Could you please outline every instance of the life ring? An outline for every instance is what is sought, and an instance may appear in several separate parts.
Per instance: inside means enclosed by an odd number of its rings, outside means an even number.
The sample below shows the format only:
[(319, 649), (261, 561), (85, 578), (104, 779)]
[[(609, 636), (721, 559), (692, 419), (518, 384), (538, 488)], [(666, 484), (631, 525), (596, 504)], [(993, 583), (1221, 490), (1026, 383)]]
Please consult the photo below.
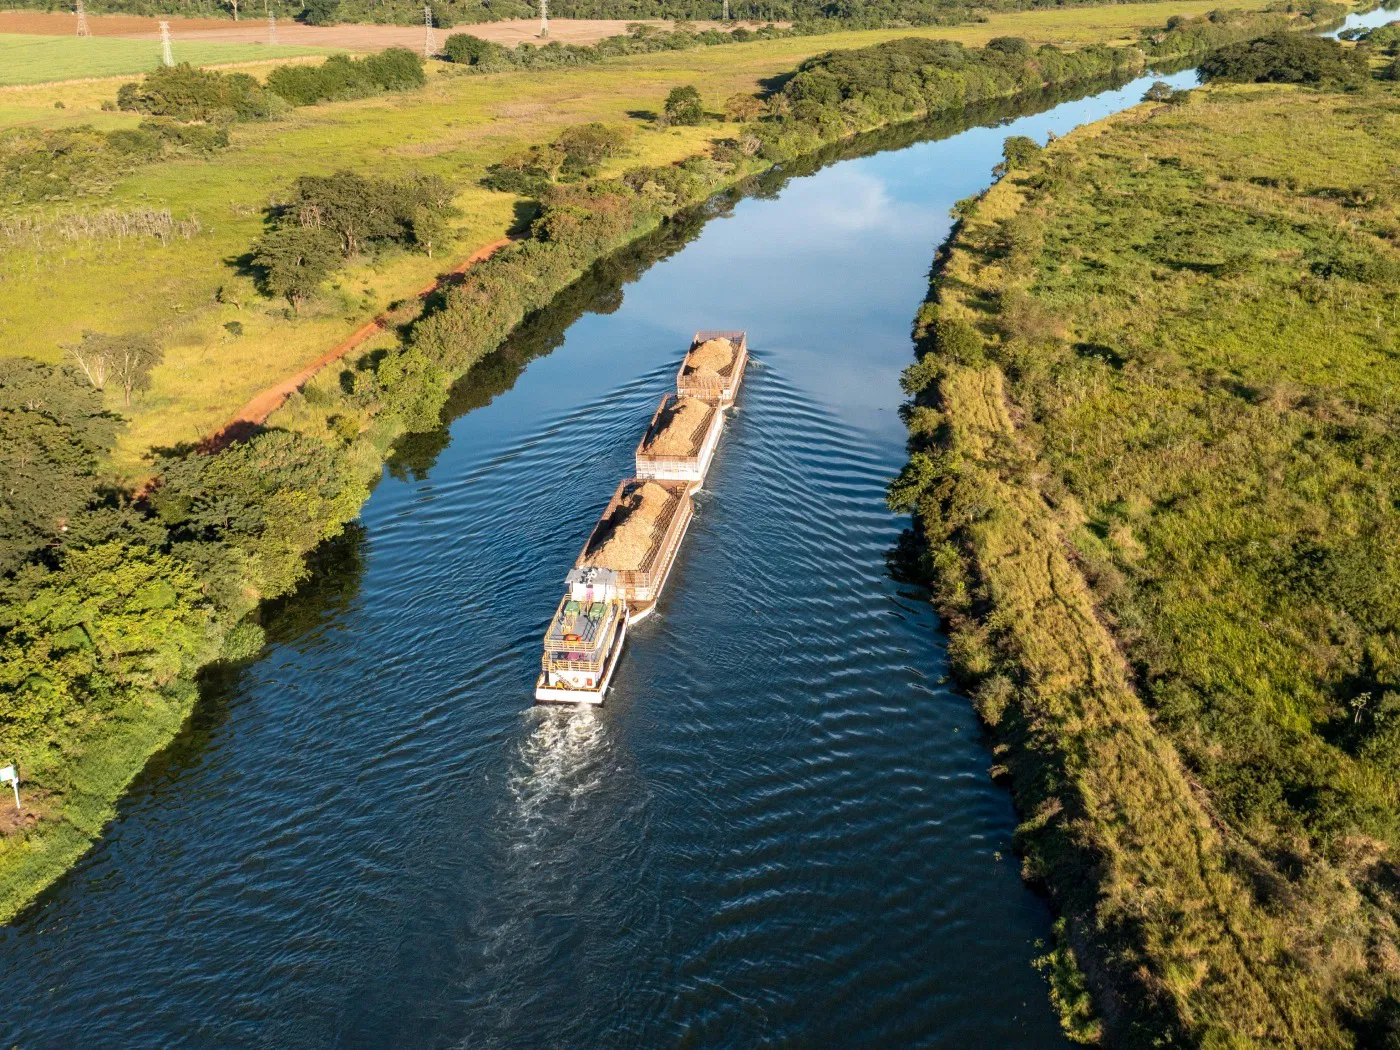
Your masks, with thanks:
[(563, 640), (567, 642), (577, 641), (581, 641), (581, 636), (577, 634), (571, 634), (573, 633), (565, 635)]

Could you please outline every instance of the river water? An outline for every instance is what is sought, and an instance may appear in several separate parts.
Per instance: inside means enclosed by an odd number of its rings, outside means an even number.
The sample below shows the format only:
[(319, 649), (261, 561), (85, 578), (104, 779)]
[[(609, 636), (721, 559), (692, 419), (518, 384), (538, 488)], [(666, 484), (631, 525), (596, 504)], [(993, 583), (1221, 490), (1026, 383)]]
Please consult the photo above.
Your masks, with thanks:
[[(943, 645), (925, 596), (890, 579), (885, 562), (905, 523), (883, 507), (884, 487), (906, 458), (897, 377), (912, 357), (908, 330), (952, 204), (986, 186), (1006, 135), (1057, 136), (1137, 102), (1148, 79), (1029, 115), (920, 142), (909, 128), (864, 145), (877, 152), (774, 178), (599, 269), (458, 388), (449, 427), (406, 443), (349, 534), (317, 555), (314, 579), (270, 616), (270, 645), (259, 660), (211, 679), (191, 725), (134, 785), (110, 831), (83, 862), (1, 937), (0, 1046), (853, 1047), (1062, 1047), (1033, 957), (1049, 926), (1048, 908), (1019, 881), (1009, 796), (986, 775), (991, 761), (967, 700), (946, 684)], [(753, 362), (658, 614), (633, 630), (605, 707), (594, 713), (532, 707), (540, 639), (570, 567), (696, 328), (746, 328)]]

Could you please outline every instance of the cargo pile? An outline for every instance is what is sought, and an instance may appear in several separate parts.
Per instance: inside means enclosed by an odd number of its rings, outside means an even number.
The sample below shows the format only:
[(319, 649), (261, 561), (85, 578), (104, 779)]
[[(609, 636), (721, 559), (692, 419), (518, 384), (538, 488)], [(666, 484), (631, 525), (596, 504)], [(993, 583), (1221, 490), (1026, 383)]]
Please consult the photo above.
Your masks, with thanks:
[(645, 438), (643, 446), (646, 452), (653, 455), (678, 457), (692, 455), (697, 451), (703, 439), (703, 434), (716, 408), (712, 405), (695, 397), (682, 397), (670, 402), (664, 407)]
[(692, 349), (688, 355), (684, 367), (686, 375), (717, 379), (727, 374), (735, 360), (737, 349), (734, 341), (728, 338), (716, 337), (704, 341)]
[(664, 528), (675, 495), (653, 480), (626, 485), (619, 505), (595, 532), (584, 558), (587, 565), (621, 571), (637, 571), (643, 569)]

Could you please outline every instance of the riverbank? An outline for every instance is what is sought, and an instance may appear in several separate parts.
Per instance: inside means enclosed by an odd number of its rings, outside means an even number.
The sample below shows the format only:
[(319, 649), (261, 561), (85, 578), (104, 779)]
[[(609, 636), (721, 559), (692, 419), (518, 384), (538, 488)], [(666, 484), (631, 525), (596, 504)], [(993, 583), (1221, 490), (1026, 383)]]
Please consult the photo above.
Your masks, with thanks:
[[(677, 168), (648, 168), (582, 189), (568, 186), (544, 200), (536, 238), (502, 251), (471, 271), (466, 281), (409, 328), (402, 344), (369, 344), (336, 376), (325, 374), (273, 420), (289, 433), (237, 448), (235, 465), (208, 464), (201, 458), (166, 461), (156, 509), (162, 529), (168, 527), (182, 566), (202, 586), (204, 598), (190, 590), (185, 626), (204, 641), (189, 643), (183, 674), (219, 656), (236, 659), (256, 652), (261, 635), (243, 619), (263, 599), (288, 592), (304, 574), (303, 555), (352, 520), (385, 458), (404, 433), (435, 428), (451, 381), (481, 361), (526, 315), (542, 307), (599, 259), (647, 233), (669, 218), (768, 167), (869, 126), (922, 115), (916, 109), (796, 110), (760, 129), (760, 153), (730, 153), (724, 161), (701, 157)], [(145, 756), (104, 744), (102, 726), (119, 727), (120, 717), (108, 713), (82, 723), (74, 738), (92, 740), (76, 759), (70, 741), (45, 741), (36, 752), (17, 749), (49, 799), (52, 819), (0, 842), (0, 920), (9, 918), (72, 862), (72, 830), (88, 836), (100, 823), (68, 819), (64, 795), (97, 780), (92, 771), (110, 768), (87, 811), (109, 817), (122, 787), (141, 770)], [(1065, 82), (1142, 66), (1140, 51), (1064, 56)], [(1013, 61), (997, 57), (1003, 80), (983, 80), (984, 99), (1041, 89), (1042, 76), (1028, 77)], [(19, 654), (41, 669), (60, 636), (54, 627), (36, 619), (30, 648)], [(229, 530), (227, 509), (214, 498), (253, 501), (255, 524), (246, 533)], [(195, 691), (168, 676), (162, 694), (187, 714)], [(884, 48), (868, 57), (884, 77), (898, 75), (897, 49)], [(802, 90), (820, 70), (808, 69), (791, 92), (803, 104)], [(947, 96), (949, 109), (979, 100), (955, 91)], [(240, 474), (232, 494), (212, 487), (228, 485), (230, 469)], [(315, 470), (303, 469), (299, 457), (313, 457)], [(133, 703), (147, 702), (136, 682)], [(206, 504), (222, 508), (212, 515), (200, 508)]]
[(1399, 609), (1390, 593), (1398, 518), (1389, 490), (1396, 457), (1393, 333), (1399, 328), (1398, 181), (1387, 160), (1400, 145), (1400, 96), (1380, 85), (1363, 95), (1280, 87), (1202, 88), (1184, 105), (1145, 105), (1030, 154), (979, 201), (968, 203), (917, 322), (920, 361), (908, 371), (912, 460), (891, 491), (892, 505), (914, 510), (957, 672), (973, 694), (1025, 822), (1018, 835), (1026, 878), (1046, 886), (1065, 920), (1047, 966), (1069, 1033), (1085, 1042), (1334, 1047), (1373, 1045), (1389, 1027), (1397, 906), (1393, 888), (1397, 778), (1391, 741)]

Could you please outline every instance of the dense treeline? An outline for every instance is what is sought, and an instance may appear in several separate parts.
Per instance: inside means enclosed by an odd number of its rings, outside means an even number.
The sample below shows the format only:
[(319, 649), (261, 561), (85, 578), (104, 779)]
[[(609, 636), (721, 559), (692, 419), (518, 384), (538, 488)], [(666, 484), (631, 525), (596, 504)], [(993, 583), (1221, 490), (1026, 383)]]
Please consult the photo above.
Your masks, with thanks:
[(270, 433), (214, 456), (170, 454), (157, 461), (161, 483), (145, 506), (104, 484), (103, 469), (121, 420), (104, 409), (98, 381), (73, 365), (51, 366), (22, 358), (0, 358), (0, 471), (5, 478), (0, 520), (0, 750), (51, 792), (62, 791), (67, 751), (103, 720), (165, 691), (188, 692), (191, 675), (204, 662), (257, 650), (259, 632), (249, 626), (233, 630), (262, 599), (286, 593), (304, 574), (302, 555), (354, 516), (367, 491), (346, 450), (294, 434)]
[(704, 47), (809, 34), (800, 27), (786, 29), (769, 25), (752, 30), (740, 26), (729, 31), (711, 30), (698, 31), (683, 22), (671, 31), (660, 31), (646, 24), (634, 25), (628, 34), (606, 38), (593, 45), (564, 44), (556, 41), (539, 46), (523, 43), (511, 48), (464, 33), (454, 33), (445, 40), (442, 57), (459, 65), (474, 67), (476, 72), (496, 72), (514, 68), (522, 69), (586, 65), (625, 55), (691, 50)]
[[(792, 23), (800, 33), (820, 33), (840, 29), (864, 29), (926, 25), (955, 25), (985, 19), (987, 12), (1088, 5), (1047, 0), (994, 0), (976, 5), (965, 0), (730, 0), (730, 16), (737, 21)], [(621, 20), (666, 19), (681, 21), (717, 21), (723, 16), (723, 0), (553, 0), (549, 9), (553, 17)], [(273, 0), (271, 8), (281, 18), (296, 18), (312, 24), (334, 24), (342, 22), (419, 25), (423, 18), (422, 4), (412, 0)], [(435, 23), (442, 28), (509, 19), (538, 17), (538, 4), (527, 0), (438, 0), (431, 4)], [(206, 17), (230, 17), (233, 12), (229, 0), (92, 0), (87, 9), (93, 13), (166, 14)], [(51, 9), (53, 0), (10, 0), (10, 6)]]
[(319, 65), (295, 64), (273, 68), (264, 86), (247, 74), (192, 68), (188, 63), (159, 68), (139, 81), (123, 85), (117, 94), (118, 108), (185, 121), (224, 123), (266, 119), (292, 106), (306, 106), (325, 101), (338, 101), (422, 87), (426, 82), (422, 56), (405, 48), (390, 48), (358, 60), (344, 55), (331, 56)]
[(1211, 89), (1208, 105), (1164, 105), (1091, 138), (1008, 152), (1005, 179), (982, 200), (962, 204), (963, 222), (915, 325), (921, 357), (906, 375), (911, 461), (890, 492), (892, 506), (914, 511), (923, 542), (918, 552), (951, 633), (949, 652), (991, 732), (1025, 819), (1018, 836), (1027, 875), (1049, 886), (1066, 920), (1048, 966), (1072, 1034), (1129, 1045), (1392, 1047), (1400, 1043), (1395, 849), (1400, 846), (1400, 632), (1395, 335), (1400, 326), (1396, 94), (1283, 91)]

